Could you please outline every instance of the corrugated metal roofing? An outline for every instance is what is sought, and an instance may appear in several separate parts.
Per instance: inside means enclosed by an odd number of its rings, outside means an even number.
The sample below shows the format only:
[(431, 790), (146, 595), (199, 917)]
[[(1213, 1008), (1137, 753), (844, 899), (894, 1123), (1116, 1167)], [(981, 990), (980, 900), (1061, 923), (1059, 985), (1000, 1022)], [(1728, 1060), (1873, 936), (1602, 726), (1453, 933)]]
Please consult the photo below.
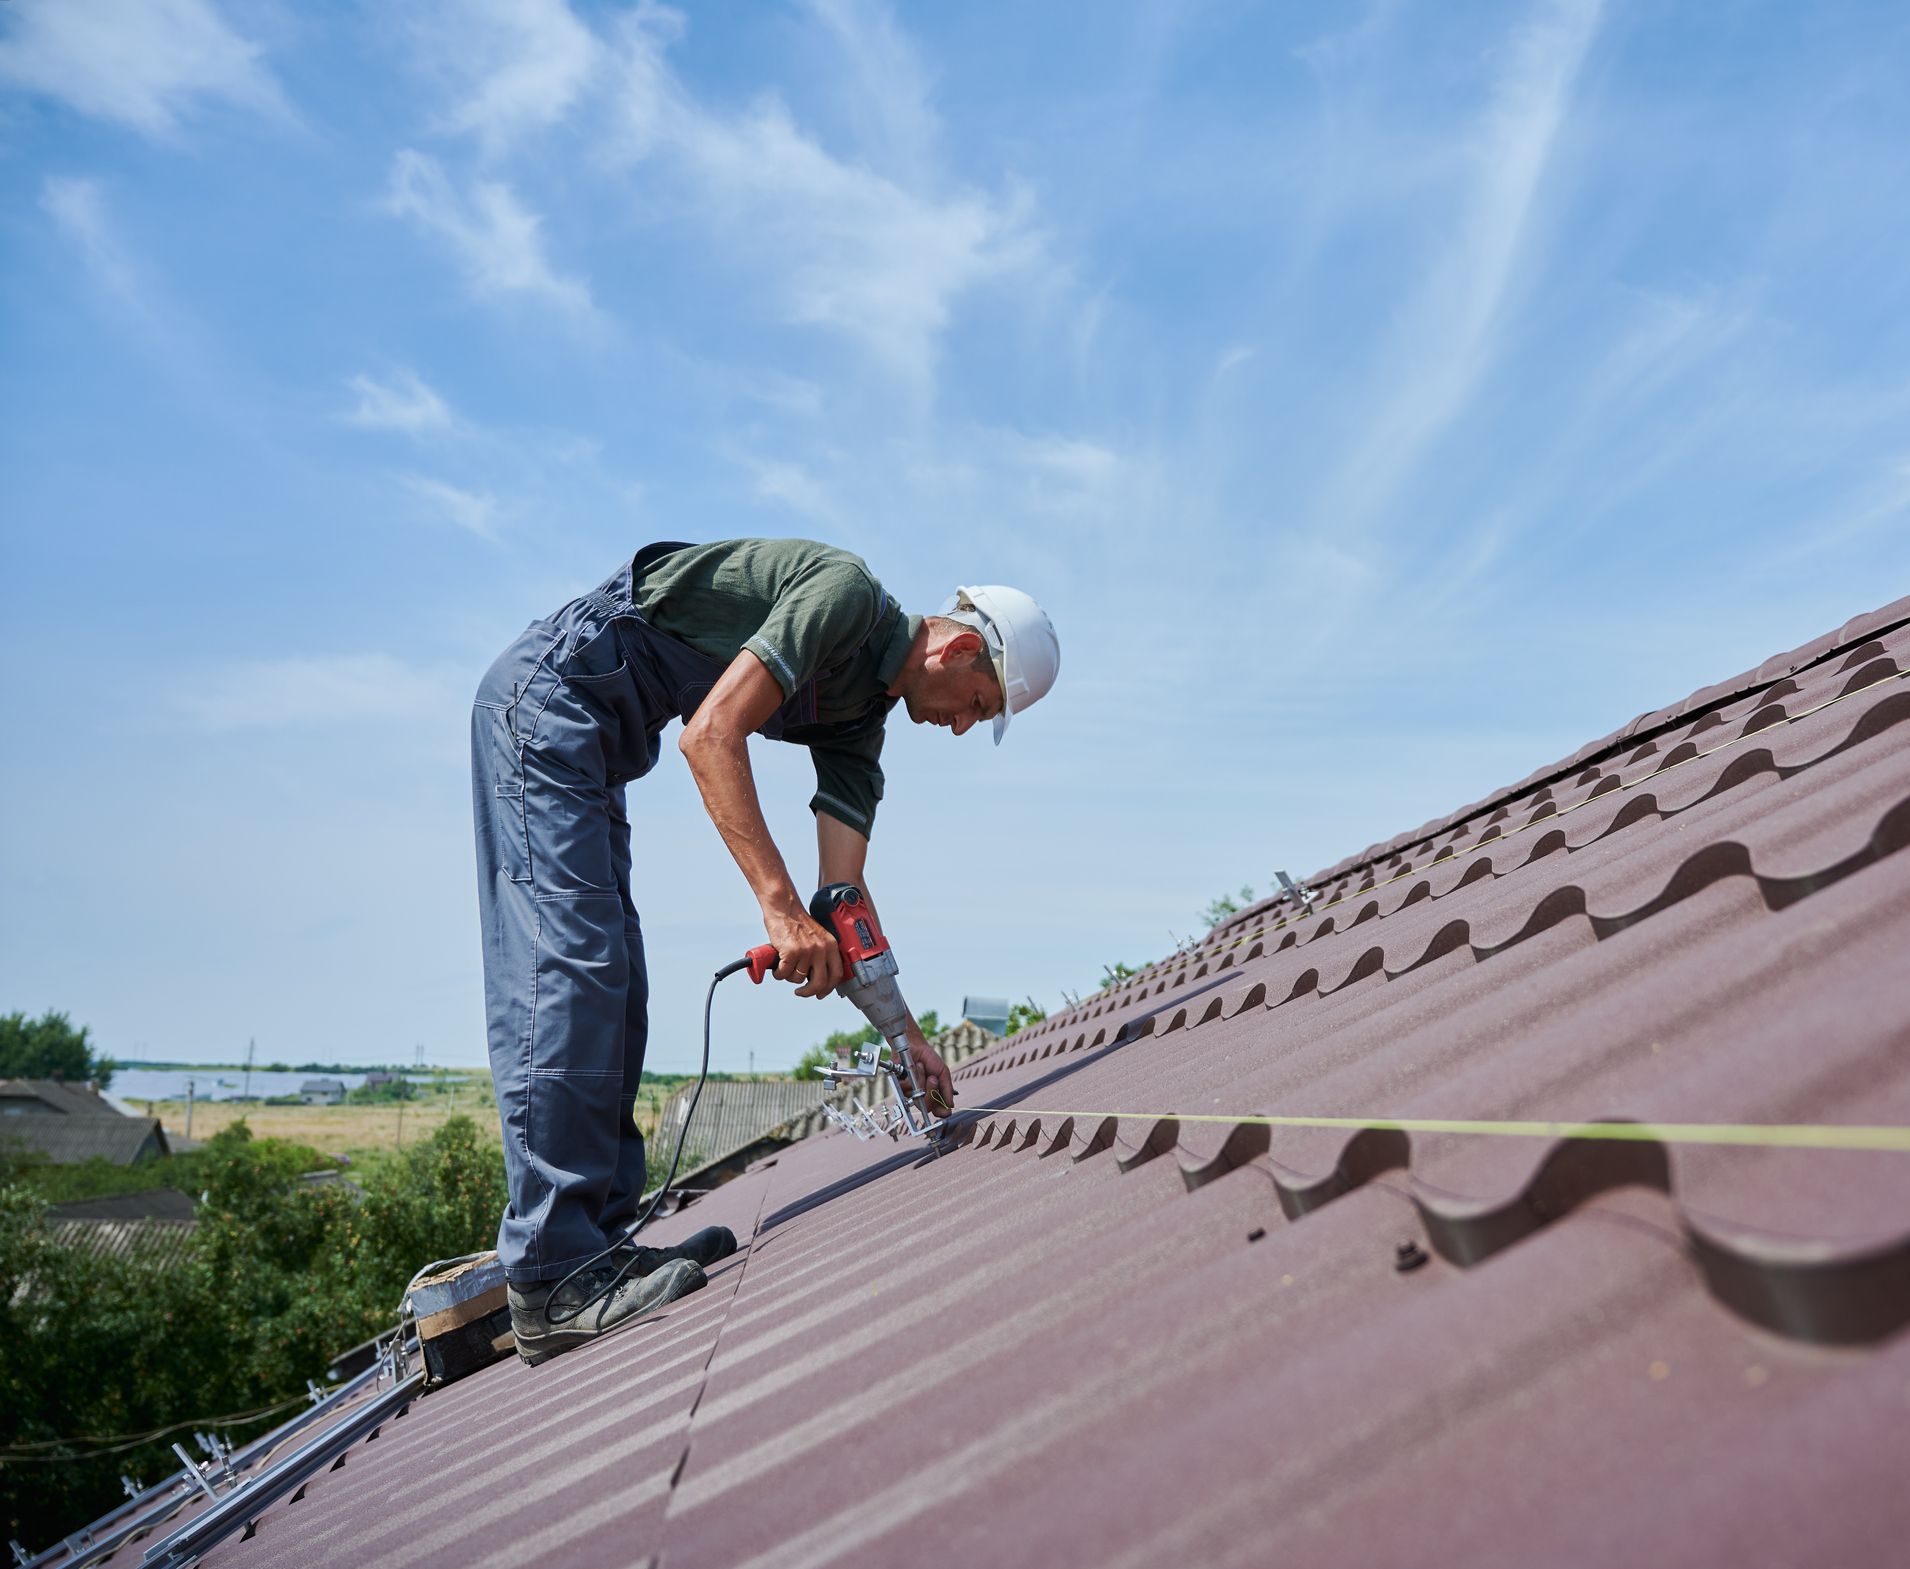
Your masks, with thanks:
[(113, 1194), (47, 1205), (46, 1216), (49, 1221), (166, 1219), (171, 1220), (193, 1220), (196, 1214), (196, 1204), (191, 1196), (174, 1188), (164, 1187), (133, 1192)]
[(52, 1239), (64, 1246), (101, 1259), (168, 1266), (182, 1262), (192, 1247), (198, 1223), (194, 1219), (142, 1218), (134, 1219), (106, 1219), (48, 1220), (47, 1230)]
[(59, 1079), (0, 1079), (0, 1100), (37, 1100), (54, 1113), (74, 1115), (91, 1115), (118, 1114), (111, 1104), (88, 1084), (75, 1085)]
[[(832, 1087), (824, 1080), (714, 1081), (704, 1086), (684, 1141), (683, 1177), (722, 1162), (810, 1112), (824, 1100)], [(693, 1085), (674, 1094), (664, 1105), (650, 1159), (657, 1165), (667, 1162), (689, 1105)]]
[(0, 1118), (0, 1142), (12, 1142), (57, 1164), (74, 1164), (98, 1157), (117, 1165), (131, 1165), (146, 1157), (167, 1154), (168, 1148), (160, 1123), (152, 1117), (132, 1117), (115, 1114), (30, 1114)]
[[(829, 1134), (795, 1145), (657, 1227), (659, 1242), (725, 1223), (746, 1243), (698, 1296), (537, 1370), (508, 1361), (434, 1395), (206, 1558), (209, 1564), (632, 1562), (678, 1569), (945, 1561), (1252, 1564), (1865, 1563), (1899, 1559), (1910, 1521), (1903, 1469), (1910, 1397), (1910, 1152), (1400, 1132), (1399, 1120), (1910, 1125), (1910, 639), (1910, 600), (1587, 748), (1514, 789), (1315, 876), (1310, 910), (1271, 905), (960, 1067), (959, 1147), (941, 1156)], [(1253, 1117), (1349, 1118), (1348, 1126), (1272, 1126)]]

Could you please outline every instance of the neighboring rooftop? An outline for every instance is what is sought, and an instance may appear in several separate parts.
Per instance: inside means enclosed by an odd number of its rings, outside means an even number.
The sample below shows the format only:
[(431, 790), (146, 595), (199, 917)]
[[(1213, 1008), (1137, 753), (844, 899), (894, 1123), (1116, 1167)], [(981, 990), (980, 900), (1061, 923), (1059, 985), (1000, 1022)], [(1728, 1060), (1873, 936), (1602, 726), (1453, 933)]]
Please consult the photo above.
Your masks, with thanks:
[(198, 1227), (194, 1218), (56, 1219), (48, 1215), (48, 1235), (59, 1244), (94, 1257), (120, 1262), (173, 1266), (185, 1261)]
[(89, 1084), (73, 1084), (57, 1079), (0, 1079), (0, 1115), (121, 1115), (111, 1103)]
[[(537, 1370), (510, 1359), (410, 1405), (275, 1502), (237, 1511), (206, 1565), (649, 1563), (666, 1569), (929, 1562), (1254, 1565), (1875, 1563), (1899, 1558), (1910, 1520), (1902, 1474), (1910, 1366), (1910, 599), (1584, 748), (1515, 787), (1308, 878), (1309, 900), (1263, 904), (1134, 977), (964, 1061), (952, 1151), (826, 1134), (793, 1144), (655, 1227), (656, 1243), (723, 1223), (745, 1244), (700, 1294)], [(1535, 1134), (1599, 1119), (1645, 1124), (1626, 1140)]]
[(0, 1144), (11, 1143), (54, 1164), (75, 1164), (99, 1157), (115, 1165), (130, 1166), (171, 1152), (166, 1136), (157, 1118), (123, 1116), (116, 1113), (84, 1115), (23, 1115), (0, 1118)]
[(188, 1194), (172, 1188), (155, 1188), (135, 1192), (121, 1193), (51, 1204), (46, 1208), (48, 1222), (161, 1220), (190, 1221), (195, 1218), (195, 1202)]
[(697, 1180), (766, 1140), (819, 1105), (833, 1088), (824, 1080), (740, 1080), (708, 1082), (696, 1100), (693, 1122), (686, 1132), (683, 1126), (695, 1089), (694, 1081), (665, 1100), (654, 1137), (648, 1142), (647, 1155), (653, 1180), (663, 1175), (680, 1134), (685, 1142), (679, 1182), (689, 1186), (703, 1185)]

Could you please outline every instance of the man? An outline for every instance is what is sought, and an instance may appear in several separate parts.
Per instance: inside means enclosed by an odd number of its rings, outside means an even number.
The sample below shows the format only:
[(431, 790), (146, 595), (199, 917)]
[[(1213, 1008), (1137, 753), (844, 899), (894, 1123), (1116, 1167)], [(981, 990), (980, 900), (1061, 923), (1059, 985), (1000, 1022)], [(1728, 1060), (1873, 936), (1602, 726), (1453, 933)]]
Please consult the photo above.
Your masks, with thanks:
[[(912, 720), (963, 732), (990, 720), (998, 745), (1012, 716), (1047, 693), (1058, 670), (1058, 644), (1050, 620), (1026, 594), (998, 586), (960, 589), (939, 617), (906, 616), (857, 556), (802, 539), (646, 546), (603, 585), (528, 628), (486, 674), (473, 709), (473, 777), (489, 1039), (511, 1197), (498, 1235), (520, 1355), (537, 1363), (703, 1285), (703, 1267), (736, 1245), (720, 1227), (669, 1250), (611, 1246), (635, 1219), (645, 1176), (644, 1144), (632, 1120), (647, 1037), (647, 972), (630, 882), (631, 836), (622, 787), (657, 764), (663, 727), (681, 717), (680, 743), (710, 816), (756, 897), (781, 978), (809, 997), (827, 996), (844, 978), (834, 937), (812, 919), (765, 824), (746, 749), (752, 733), (809, 747), (815, 763), (819, 884), (850, 881), (868, 892), (863, 869), (883, 776), (878, 762), (888, 713), (900, 700)], [(908, 1042), (919, 1083), (952, 1104), (949, 1072), (911, 1019)]]

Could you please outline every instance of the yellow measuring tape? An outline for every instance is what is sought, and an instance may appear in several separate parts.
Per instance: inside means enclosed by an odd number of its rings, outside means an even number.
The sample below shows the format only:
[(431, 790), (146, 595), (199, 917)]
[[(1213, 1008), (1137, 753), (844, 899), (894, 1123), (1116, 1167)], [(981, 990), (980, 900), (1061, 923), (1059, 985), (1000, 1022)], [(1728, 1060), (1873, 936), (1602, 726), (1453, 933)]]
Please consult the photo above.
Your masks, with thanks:
[(981, 1115), (1087, 1120), (1118, 1118), (1137, 1120), (1259, 1125), (1281, 1127), (1389, 1131), (1511, 1137), (1910, 1153), (1910, 1126), (1528, 1121), (1469, 1119), (1350, 1117), (1076, 1110), (1024, 1106), (960, 1108)]
[[(1206, 1113), (1060, 1110), (1051, 1108), (982, 1106), (961, 1109), (984, 1115), (1087, 1120), (1111, 1118), (1282, 1127), (1393, 1131), (1524, 1138), (1910, 1153), (1910, 1126), (1517, 1121), (1513, 1120), (1295, 1116)], [(1597, 796), (1589, 797), (1460, 849), (1450, 848), (1430, 861), (1306, 910), (1302, 920), (1507, 840), (1720, 752), (1770, 733), (1891, 681), (1910, 678), (1910, 671), (1900, 671), (1743, 735), (1733, 736), (1670, 767), (1660, 766)], [(1281, 916), (1227, 942), (1192, 950), (1149, 967), (1133, 984), (1142, 985), (1175, 962), (1185, 965), (1265, 937), (1293, 923), (1294, 916)]]

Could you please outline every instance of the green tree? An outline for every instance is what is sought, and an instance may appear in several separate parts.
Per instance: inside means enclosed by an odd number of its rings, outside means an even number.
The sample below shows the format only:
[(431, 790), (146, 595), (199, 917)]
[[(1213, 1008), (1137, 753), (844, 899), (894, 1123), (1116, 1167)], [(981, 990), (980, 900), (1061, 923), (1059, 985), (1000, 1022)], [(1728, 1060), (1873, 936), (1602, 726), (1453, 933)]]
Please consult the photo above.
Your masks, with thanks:
[[(38, 1544), (57, 1539), (118, 1502), (122, 1469), (149, 1481), (176, 1468), (168, 1434), (108, 1456), (76, 1438), (135, 1433), (300, 1400), (307, 1378), (321, 1379), (334, 1356), (394, 1324), (400, 1294), (420, 1265), (490, 1246), (506, 1199), (501, 1149), (481, 1141), (470, 1118), (456, 1117), (364, 1178), (362, 1191), (340, 1180), (306, 1181), (318, 1157), (305, 1147), (254, 1137), (242, 1121), (220, 1131), (197, 1158), (204, 1193), (194, 1245), (184, 1262), (101, 1261), (55, 1243), (45, 1231), (41, 1197), (18, 1185), (0, 1186), (0, 1441), (0, 1447), (53, 1457), (44, 1463), (10, 1457), (0, 1468), (0, 1506), (13, 1536)], [(250, 1422), (218, 1424), (240, 1442), (284, 1417), (277, 1410)]]
[(74, 1027), (67, 1013), (50, 1010), (34, 1021), (23, 1012), (0, 1015), (0, 1078), (57, 1078), (76, 1083), (95, 1081), (102, 1089), (108, 1086), (118, 1065), (91, 1047), (88, 1027)]
[[(822, 1070), (835, 1062), (839, 1048), (847, 1050), (875, 1044), (882, 1038), (871, 1024), (858, 1030), (835, 1032), (803, 1053), (792, 1071), (792, 1077), (797, 1080), (816, 1080), (822, 1077)], [(943, 1029), (937, 1010), (930, 1010), (918, 1016), (917, 1022), (925, 1038), (932, 1038)]]
[(1209, 902), (1202, 912), (1200, 918), (1210, 929), (1254, 903), (1256, 896), (1251, 886), (1243, 885), (1239, 891), (1237, 899), (1224, 894)]
[[(258, 1409), (294, 1396), (349, 1340), (287, 1354), (273, 1322), (299, 1294), (301, 1272), (320, 1251), (328, 1216), (350, 1200), (343, 1194), (300, 1193), (297, 1172), (311, 1162), (311, 1152), (276, 1141), (254, 1141), (242, 1122), (211, 1139), (199, 1170), (209, 1189), (192, 1249), (184, 1260), (98, 1259), (56, 1242), (45, 1232), (39, 1198), (16, 1186), (0, 1192), (0, 1341), (0, 1447), (34, 1446), (59, 1461), (11, 1459), (0, 1470), (0, 1501), (17, 1536), (44, 1541), (70, 1531), (115, 1503), (121, 1469), (149, 1479), (176, 1468), (167, 1434), (117, 1455), (96, 1454), (85, 1438), (145, 1432), (168, 1424)], [(267, 1420), (229, 1425), (241, 1440)]]
[(408, 1079), (394, 1077), (377, 1084), (363, 1083), (353, 1087), (347, 1092), (346, 1099), (349, 1104), (377, 1104), (414, 1100), (418, 1088)]
[(1024, 1002), (1014, 1004), (1011, 1008), (1005, 1034), (1012, 1035), (1024, 1028), (1047, 1018), (1047, 1011), (1030, 999)]
[(880, 1039), (879, 1032), (872, 1026), (865, 1026), (859, 1030), (835, 1032), (803, 1054), (793, 1071), (793, 1077), (799, 1080), (814, 1080), (822, 1077), (821, 1070), (835, 1062), (839, 1048), (845, 1051), (873, 1044)]
[(432, 1261), (492, 1247), (507, 1199), (501, 1148), (481, 1140), (473, 1119), (460, 1115), (449, 1118), (428, 1139), (403, 1150), (365, 1180), (363, 1199), (348, 1212), (343, 1227), (327, 1236), (331, 1253), (326, 1266), (345, 1286), (358, 1333), (340, 1345), (356, 1343), (389, 1323), (405, 1285), (420, 1267)]

